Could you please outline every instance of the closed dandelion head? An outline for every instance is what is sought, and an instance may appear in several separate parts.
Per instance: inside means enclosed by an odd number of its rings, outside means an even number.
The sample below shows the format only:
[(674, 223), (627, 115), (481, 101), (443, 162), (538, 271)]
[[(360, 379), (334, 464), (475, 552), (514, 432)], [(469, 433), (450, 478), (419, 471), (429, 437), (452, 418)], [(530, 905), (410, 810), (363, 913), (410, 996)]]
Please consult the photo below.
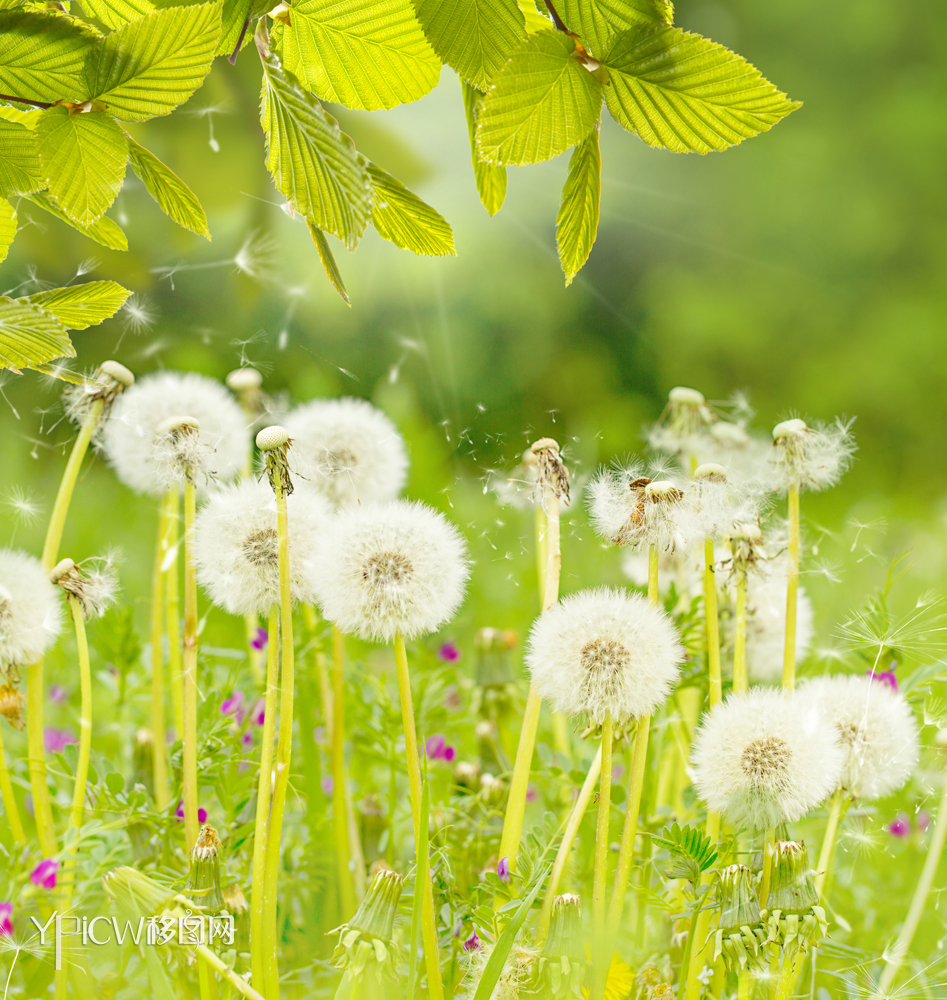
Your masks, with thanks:
[(385, 504), (371, 504), (340, 511), (331, 520), (314, 558), (314, 579), (318, 600), (326, 618), (336, 624), (341, 631), (374, 641), (391, 642), (399, 632), (408, 640), (435, 630), (451, 618), (463, 600), (469, 572), (466, 546), (458, 530), (440, 513), (420, 503), (397, 501)]
[(101, 617), (116, 601), (119, 588), (117, 570), (113, 561), (109, 556), (102, 559), (88, 560), (79, 565), (69, 558), (61, 560), (50, 573), (51, 582), (59, 586), (68, 596), (73, 597), (78, 601), (83, 617), (87, 621)]
[(60, 633), (62, 613), (57, 588), (50, 582), (48, 572), (35, 557), (15, 550), (3, 549), (0, 553), (0, 665), (29, 665), (40, 659)]
[(528, 641), (527, 664), (532, 682), (553, 709), (600, 725), (608, 714), (618, 723), (650, 715), (666, 700), (677, 678), (683, 654), (679, 634), (664, 612), (650, 605), (645, 598), (616, 589), (605, 588), (572, 594), (547, 610), (535, 622)]
[(691, 770), (697, 794), (710, 810), (723, 814), (735, 828), (767, 829), (784, 822), (794, 822), (835, 790), (845, 760), (837, 732), (818, 707), (782, 690), (755, 688), (746, 693), (734, 694), (706, 715), (697, 733), (691, 755)]
[(251, 425), (262, 417), (270, 408), (270, 401), (262, 388), (263, 376), (257, 369), (250, 367), (243, 367), (232, 371), (225, 376), (225, 384), (235, 395), (248, 421)]
[(791, 487), (808, 490), (819, 491), (835, 485), (850, 465), (856, 448), (850, 429), (852, 421), (844, 422), (837, 418), (834, 423), (810, 426), (797, 417), (777, 424), (773, 431), (773, 444), (770, 456), (769, 487), (778, 492), (786, 492)]
[(687, 387), (675, 387), (669, 391), (668, 401), (660, 418), (647, 432), (648, 445), (654, 450), (682, 458), (689, 458), (696, 453), (701, 438), (717, 418), (701, 392)]
[[(157, 495), (183, 483), (189, 466), (192, 476), (201, 475), (220, 481), (233, 479), (245, 465), (251, 441), (245, 417), (238, 403), (223, 385), (212, 379), (193, 373), (164, 372), (143, 377), (117, 400), (103, 434), (103, 448), (120, 481), (136, 492)], [(172, 418), (191, 417), (200, 430), (196, 436), (174, 431)]]
[[(199, 582), (214, 603), (234, 615), (266, 614), (279, 599), (278, 541), (276, 499), (268, 483), (250, 479), (212, 492), (197, 515), (194, 531), (194, 548)], [(313, 556), (330, 518), (329, 506), (321, 495), (303, 485), (286, 499), (289, 538), (290, 590), (292, 599), (298, 603), (310, 603), (315, 599)]]
[(886, 685), (860, 675), (836, 675), (809, 679), (800, 685), (797, 695), (818, 705), (838, 730), (844, 755), (844, 761), (839, 786), (855, 798), (868, 802), (888, 796), (902, 787), (909, 779), (919, 759), (919, 734), (912, 710), (903, 696)]
[[(77, 385), (68, 385), (63, 394), (63, 400), (67, 417), (79, 427), (89, 418), (94, 402), (102, 401), (103, 407), (101, 420), (107, 419), (115, 401), (123, 391), (134, 385), (135, 378), (132, 372), (119, 362), (108, 360), (103, 362), (89, 380)], [(97, 429), (97, 441), (102, 430)]]
[(363, 399), (343, 398), (334, 400), (315, 400), (292, 411), (285, 417), (285, 424), (294, 442), (293, 455), (300, 476), (306, 477), (338, 509), (361, 503), (379, 503), (396, 499), (403, 487), (407, 476), (408, 458), (403, 440), (391, 420), (380, 410)]

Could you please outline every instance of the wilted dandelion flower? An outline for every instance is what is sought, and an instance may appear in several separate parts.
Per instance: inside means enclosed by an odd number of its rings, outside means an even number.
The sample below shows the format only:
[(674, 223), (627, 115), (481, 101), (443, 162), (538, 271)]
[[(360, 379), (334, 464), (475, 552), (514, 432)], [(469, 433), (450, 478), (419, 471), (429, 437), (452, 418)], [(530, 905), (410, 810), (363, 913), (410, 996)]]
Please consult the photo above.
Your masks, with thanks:
[(849, 466), (856, 447), (850, 429), (852, 423), (837, 419), (833, 424), (819, 424), (811, 427), (798, 417), (778, 423), (773, 431), (773, 444), (770, 457), (770, 487), (779, 492), (786, 492), (792, 487), (816, 491), (823, 490), (837, 483)]
[(704, 717), (694, 741), (691, 757), (692, 776), (697, 793), (711, 811), (722, 813), (735, 828), (765, 829), (796, 820), (821, 802), (836, 789), (842, 771), (844, 755), (836, 728), (830, 724), (822, 710), (808, 701), (778, 689), (756, 688), (746, 693), (734, 694)]
[(89, 560), (80, 565), (75, 563), (72, 559), (67, 558), (60, 561), (50, 573), (50, 580), (61, 588), (66, 594), (76, 598), (81, 609), (83, 617), (88, 621), (101, 617), (115, 601), (118, 593), (118, 580), (116, 568), (111, 559)]
[[(100, 365), (91, 378), (79, 384), (67, 386), (62, 395), (67, 416), (73, 423), (81, 426), (86, 420), (94, 403), (101, 401), (103, 417), (108, 417), (116, 400), (122, 392), (133, 386), (135, 379), (133, 373), (123, 365), (113, 360), (107, 360)], [(97, 428), (97, 435), (101, 435), (101, 430)]]
[(347, 634), (354, 634), (369, 640), (391, 642), (399, 632), (408, 639), (433, 631), (452, 617), (463, 598), (469, 573), (466, 546), (457, 529), (438, 512), (420, 503), (396, 501), (385, 504), (371, 504), (340, 511), (330, 522), (314, 558), (314, 586), (325, 617)]
[(675, 387), (670, 390), (667, 403), (660, 418), (647, 434), (648, 444), (653, 450), (670, 454), (682, 459), (689, 459), (696, 455), (701, 441), (708, 429), (717, 419), (711, 408), (707, 404), (704, 396), (698, 390), (686, 387)]
[(554, 710), (602, 724), (607, 714), (618, 723), (649, 715), (665, 700), (678, 676), (683, 653), (679, 634), (665, 613), (649, 604), (645, 598), (616, 589), (601, 588), (573, 594), (547, 610), (535, 622), (528, 641), (527, 664), (532, 681)]
[[(275, 493), (266, 482), (252, 479), (214, 491), (199, 512), (195, 522), (194, 541), (198, 580), (215, 604), (236, 615), (266, 614), (279, 600), (278, 540)], [(321, 533), (329, 521), (330, 511), (324, 498), (303, 484), (287, 498), (290, 568), (290, 593), (295, 602), (310, 603), (314, 600), (313, 558)]]
[(5, 549), (0, 551), (0, 665), (29, 665), (40, 659), (59, 634), (62, 620), (60, 601), (56, 587), (50, 582), (48, 572), (35, 557), (19, 551)]
[(250, 445), (249, 432), (244, 414), (234, 397), (216, 380), (193, 373), (164, 372), (143, 377), (117, 400), (103, 434), (104, 450), (119, 479), (136, 492), (160, 495), (171, 485), (183, 480), (164, 424), (171, 418), (189, 416), (199, 425), (198, 452), (191, 460), (205, 467), (208, 475), (225, 482), (238, 474), (245, 464)]
[(835, 675), (808, 679), (800, 686), (798, 697), (809, 700), (818, 705), (838, 729), (845, 758), (839, 786), (856, 799), (870, 801), (887, 796), (902, 787), (909, 778), (919, 759), (919, 738), (917, 725), (910, 707), (904, 697), (885, 685), (874, 683), (871, 678), (859, 675)]
[(293, 457), (298, 465), (298, 471), (338, 509), (360, 503), (373, 503), (394, 500), (400, 493), (406, 480), (408, 459), (403, 440), (392, 422), (381, 410), (364, 400), (355, 397), (330, 400), (315, 400), (288, 413), (284, 423), (293, 441)]

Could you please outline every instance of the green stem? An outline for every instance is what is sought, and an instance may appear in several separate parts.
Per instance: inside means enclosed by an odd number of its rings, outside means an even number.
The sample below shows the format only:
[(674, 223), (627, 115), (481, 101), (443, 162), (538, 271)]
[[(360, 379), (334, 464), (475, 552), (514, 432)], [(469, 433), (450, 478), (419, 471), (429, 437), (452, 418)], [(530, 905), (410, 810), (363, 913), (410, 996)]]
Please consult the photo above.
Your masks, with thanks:
[(763, 866), (761, 880), (759, 888), (759, 904), (761, 909), (767, 908), (772, 867), (772, 853), (775, 840), (775, 829), (771, 828), (765, 832), (763, 847)]
[(707, 651), (709, 683), (709, 700), (711, 709), (722, 701), (722, 688), (717, 597), (715, 573), (715, 560), (714, 539), (708, 536), (704, 542), (704, 587)]
[(746, 692), (748, 688), (748, 676), (746, 658), (747, 592), (747, 572), (745, 564), (737, 567), (734, 651), (733, 684), (733, 692)]
[(183, 715), (182, 754), (184, 817), (186, 847), (189, 854), (199, 834), (197, 756), (197, 679), (198, 633), (197, 584), (193, 548), (193, 533), (196, 510), (196, 489), (190, 478), (186, 478), (184, 489), (184, 627), (182, 664), (183, 686)]
[(167, 523), (163, 559), (166, 594), (166, 611), (168, 643), (169, 673), (172, 695), (172, 703), (177, 737), (183, 740), (184, 726), (182, 645), (180, 630), (180, 612), (178, 559), (180, 496), (178, 490), (171, 490), (165, 497)]
[[(696, 949), (691, 946), (688, 964), (681, 967), (686, 973), (687, 984), (685, 996), (690, 1000), (697, 1000), (702, 982), (697, 978), (702, 963), (713, 964), (712, 954), (708, 954), (710, 943), (710, 927), (713, 911), (709, 909), (700, 909), (692, 919), (697, 923), (694, 929), (694, 939), (699, 943)], [(711, 812), (707, 815), (706, 834), (715, 847), (719, 841), (721, 817), (719, 813)], [(701, 883), (706, 885), (711, 882), (713, 875), (712, 871), (706, 871), (701, 878)]]
[(799, 486), (794, 485), (789, 488), (788, 499), (788, 512), (787, 593), (782, 686), (791, 691), (795, 685), (796, 625), (799, 570), (800, 522)]
[(753, 980), (751, 974), (743, 969), (738, 975), (738, 1000), (751, 1000), (753, 985)]
[[(92, 722), (92, 680), (89, 651), (84, 619), (81, 607), (77, 598), (71, 594), (67, 598), (75, 629), (78, 652), (80, 683), (80, 717), (79, 740), (74, 789), (69, 820), (69, 827), (78, 831), (82, 825), (91, 746)], [(71, 884), (67, 881), (68, 890), (67, 905), (71, 894)]]
[(278, 683), (278, 647), (279, 611), (275, 604), (270, 612), (268, 622), (267, 667), (264, 718), (261, 742), (261, 755), (256, 808), (252, 872), (250, 923), (251, 970), (254, 983), (263, 984), (266, 978), (265, 967), (264, 900), (267, 845), (273, 773), (274, 741)]
[[(419, 843), (422, 788), (419, 756), (414, 712), (407, 658), (403, 637), (398, 632), (394, 644), (404, 729), (406, 758), (414, 827), (416, 850)], [(432, 886), (429, 878), (423, 887), (424, 896), (422, 904), (422, 936), (428, 980), (428, 990), (431, 1000), (443, 1000), (444, 994), (439, 961)]]
[(689, 926), (684, 949), (682, 956), (681, 972), (678, 985), (677, 1000), (684, 1000), (686, 994), (691, 992), (696, 988), (698, 992), (702, 984), (689, 973), (693, 962), (693, 948), (700, 916), (700, 901), (699, 896), (695, 901), (690, 916)]
[(594, 859), (592, 908), (593, 942), (593, 982), (592, 997), (596, 1000), (603, 1000), (610, 956), (606, 940), (605, 928), (606, 918), (606, 885), (609, 849), (609, 834), (611, 802), (612, 753), (613, 749), (614, 725), (611, 715), (607, 713), (602, 725), (601, 750), (601, 764), (599, 784), (599, 798)]
[(159, 507), (158, 530), (152, 579), (151, 628), (151, 725), (153, 736), (153, 784), (156, 807), (160, 813), (166, 809), (170, 801), (165, 714), (165, 699), (163, 643), (163, 577), (162, 568), (166, 538), (168, 513), (167, 502), (163, 501)]
[(802, 955), (798, 951), (789, 959), (784, 957), (783, 964), (776, 989), (775, 1000), (786, 1000), (794, 994), (794, 988), (801, 966)]
[(205, 945), (198, 945), (196, 949), (197, 955), (220, 975), (224, 979), (228, 982), (243, 996), (251, 1000), (266, 1000), (263, 995), (254, 989), (245, 979), (234, 972), (230, 967)]
[(41, 659), (28, 667), (27, 678), (27, 744), (28, 764), (34, 808), (34, 814), (40, 846), (44, 857), (52, 857), (59, 853), (46, 770), (43, 717), (44, 682), (43, 677), (44, 665)]
[(831, 807), (818, 861), (814, 884), (821, 901), (830, 872), (839, 824), (849, 806), (850, 799), (840, 788), (833, 796)]
[(341, 907), (343, 919), (349, 919), (355, 911), (356, 903), (354, 883), (350, 864), (351, 856), (346, 788), (348, 782), (345, 763), (344, 671), (345, 661), (345, 638), (337, 627), (333, 626), (332, 636), (333, 670), (332, 674), (333, 688), (332, 702), (333, 718), (331, 743), (333, 786), (333, 826)]
[(14, 842), (21, 845), (26, 843), (27, 839), (12, 785), (2, 735), (2, 724), (0, 724), (0, 792)]

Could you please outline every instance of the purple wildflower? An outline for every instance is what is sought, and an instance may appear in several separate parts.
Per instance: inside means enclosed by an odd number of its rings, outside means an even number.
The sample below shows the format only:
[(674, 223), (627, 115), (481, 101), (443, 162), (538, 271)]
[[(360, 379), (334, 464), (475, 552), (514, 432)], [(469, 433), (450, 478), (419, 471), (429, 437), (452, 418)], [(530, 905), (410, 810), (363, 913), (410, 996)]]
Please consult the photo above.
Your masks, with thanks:
[(68, 697), (68, 693), (62, 685), (56, 685), (50, 686), (49, 697), (53, 703), (60, 704), (66, 701)]
[(508, 883), (510, 880), (510, 869), (508, 857), (502, 857), (497, 866), (497, 874), (501, 881)]
[(321, 786), (323, 793), (327, 796), (332, 796), (334, 792), (334, 780), (332, 776), (325, 776), (321, 782)]
[(535, 785), (529, 784), (527, 788), (526, 799), (528, 801), (534, 801), (537, 797), (537, 791)]
[(241, 742), (244, 748), (249, 748), (253, 746), (254, 739), (252, 731), (247, 730), (241, 736)]
[(474, 932), (471, 937), (464, 941), (462, 946), (464, 951), (469, 953), (478, 950), (482, 947), (481, 942), (476, 932)]
[(450, 763), (456, 758), (456, 749), (448, 745), (443, 735), (438, 734), (428, 738), (425, 743), (425, 751), (428, 759), (433, 761), (438, 760)]
[(12, 902), (2, 902), (0, 905), (0, 937), (13, 937), (12, 910)]
[(57, 873), (60, 865), (59, 861), (52, 859), (43, 859), (33, 870), (30, 875), (30, 880), (35, 886), (47, 889), (53, 889), (56, 885)]
[(890, 671), (873, 672), (871, 669), (865, 672), (871, 679), (887, 686), (894, 692), (898, 692), (898, 684), (895, 673)]
[(53, 728), (46, 728), (44, 731), (44, 741), (47, 752), (54, 753), (62, 753), (66, 746), (72, 744), (77, 744), (78, 741), (74, 734), (67, 730), (61, 730)]
[(438, 658), (447, 663), (453, 663), (459, 660), (462, 654), (458, 646), (449, 640), (443, 644), (438, 651)]
[(251, 711), (251, 718), (252, 722), (259, 726), (263, 726), (265, 718), (265, 701), (262, 699), (258, 699)]
[(905, 838), (911, 835), (912, 829), (909, 817), (902, 811), (888, 826), (888, 832), (893, 836), (900, 838)]
[[(185, 817), (184, 805), (183, 800), (181, 800), (175, 813), (175, 819), (179, 822), (183, 822)], [(203, 807), (199, 807), (198, 812), (198, 817), (199, 823), (203, 824), (207, 822), (208, 815), (207, 811)]]
[(256, 650), (262, 650), (268, 644), (268, 631), (262, 627), (258, 627), (255, 634), (254, 638), (250, 641), (250, 645)]
[(221, 714), (234, 716), (238, 722), (241, 722), (245, 713), (244, 710), (245, 697), (242, 691), (236, 690), (231, 693), (230, 697), (226, 698), (221, 704), (220, 709)]

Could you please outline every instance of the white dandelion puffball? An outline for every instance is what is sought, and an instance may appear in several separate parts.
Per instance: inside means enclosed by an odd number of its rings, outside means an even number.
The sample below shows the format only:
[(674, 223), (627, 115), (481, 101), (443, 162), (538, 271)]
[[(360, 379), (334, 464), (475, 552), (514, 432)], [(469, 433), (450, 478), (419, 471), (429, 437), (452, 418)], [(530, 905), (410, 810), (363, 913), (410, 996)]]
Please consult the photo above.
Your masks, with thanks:
[[(266, 614), (279, 600), (278, 545), (276, 499), (268, 482), (249, 479), (213, 492), (199, 511), (194, 528), (195, 557), (198, 580), (215, 604), (236, 615)], [(312, 603), (315, 597), (313, 567), (315, 553), (331, 516), (331, 509), (323, 497), (302, 483), (287, 498), (288, 537), (291, 597), (295, 603)]]
[(620, 723), (652, 714), (666, 699), (679, 675), (679, 665), (684, 656), (679, 634), (665, 612), (652, 606), (644, 597), (617, 589), (604, 588), (576, 593), (549, 608), (536, 620), (530, 633), (526, 661), (532, 682), (554, 710), (602, 724), (607, 714)]
[[(786, 607), (788, 586), (787, 577), (780, 567), (767, 567), (757, 571), (752, 569), (748, 574), (747, 585), (746, 657), (748, 673), (752, 680), (766, 683), (781, 681), (784, 651)], [(804, 587), (800, 586), (797, 592), (796, 627), (795, 645), (797, 662), (803, 661), (808, 654), (814, 638), (814, 612), (812, 603)]]
[(293, 459), (300, 475), (306, 477), (337, 508), (363, 503), (385, 502), (396, 499), (404, 486), (407, 474), (408, 458), (404, 442), (391, 420), (380, 410), (365, 400), (356, 397), (328, 400), (316, 400), (295, 409), (285, 417), (284, 424), (293, 440)]
[(709, 810), (723, 814), (735, 828), (767, 829), (784, 822), (793, 822), (822, 802), (836, 789), (845, 759), (837, 731), (817, 705), (781, 689), (754, 688), (746, 693), (733, 694), (706, 715), (695, 737), (691, 757), (691, 772), (696, 791)]
[(246, 464), (250, 447), (250, 434), (245, 417), (238, 403), (222, 384), (213, 379), (194, 373), (162, 372), (141, 378), (121, 395), (115, 404), (103, 434), (103, 445), (107, 458), (121, 481), (135, 492), (158, 495), (183, 481), (183, 471), (173, 471), (173, 464), (166, 461), (163, 426), (170, 418), (188, 416), (199, 424), (199, 457), (207, 476), (223, 482), (234, 478)]
[(863, 675), (834, 675), (805, 680), (798, 688), (798, 697), (817, 703), (838, 729), (845, 758), (839, 786), (857, 799), (871, 801), (891, 794), (907, 783), (919, 758), (919, 733), (911, 708), (903, 696), (886, 685)]
[(673, 455), (683, 459), (693, 457), (699, 444), (700, 439), (717, 418), (706, 402), (704, 395), (696, 389), (685, 387), (675, 387), (670, 390), (665, 408), (658, 422), (646, 431), (648, 443), (653, 450)]
[(62, 612), (59, 590), (50, 580), (48, 572), (36, 558), (25, 553), (4, 548), (0, 553), (0, 665), (27, 666), (39, 660), (60, 633)]
[(779, 423), (773, 430), (773, 444), (770, 456), (770, 489), (785, 493), (791, 487), (819, 491), (835, 485), (850, 465), (856, 448), (850, 429), (852, 421), (844, 422), (838, 418), (834, 423), (809, 426), (801, 419), (795, 418)]
[(469, 570), (466, 545), (457, 529), (440, 513), (421, 503), (394, 501), (344, 509), (332, 518), (314, 559), (315, 587), (324, 616), (345, 633), (357, 635), (366, 640), (391, 642), (399, 632), (408, 640), (437, 629), (452, 617), (463, 600)]

